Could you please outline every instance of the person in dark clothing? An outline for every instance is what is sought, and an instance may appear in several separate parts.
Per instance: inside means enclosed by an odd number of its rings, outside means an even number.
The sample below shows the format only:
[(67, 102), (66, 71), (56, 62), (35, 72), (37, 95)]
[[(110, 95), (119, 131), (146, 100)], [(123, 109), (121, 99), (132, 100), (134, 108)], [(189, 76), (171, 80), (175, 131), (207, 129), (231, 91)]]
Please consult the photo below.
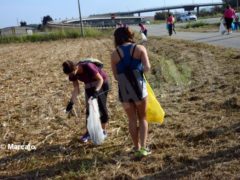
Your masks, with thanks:
[(140, 31), (141, 32), (147, 37), (147, 28), (141, 23), (139, 23)]
[[(106, 73), (104, 72), (102, 68), (99, 67), (93, 63), (88, 61), (87, 62), (83, 62), (81, 61), (75, 64), (75, 63), (69, 60), (63, 62), (62, 66), (63, 68), (63, 72), (69, 76), (69, 80), (72, 81), (74, 89), (73, 90), (71, 98), (67, 106), (66, 111), (69, 112), (72, 110), (74, 104), (79, 93), (79, 81), (83, 82), (85, 85), (85, 89), (86, 111), (86, 115), (88, 118), (89, 113), (88, 100), (90, 97), (95, 98), (97, 98), (98, 103), (99, 107), (101, 124), (104, 131), (105, 136), (106, 134), (106, 129), (109, 118), (106, 103), (107, 105), (107, 97), (109, 89), (108, 77)], [(90, 138), (90, 136), (87, 130), (86, 129), (86, 133), (81, 137), (81, 141), (83, 142), (87, 142)]]
[(239, 17), (240, 16), (236, 15), (235, 20), (235, 28), (237, 32), (238, 30), (239, 28), (240, 30), (240, 26)]
[(234, 9), (232, 9), (230, 5), (227, 5), (225, 10), (224, 13), (223, 17), (224, 17), (226, 23), (228, 34), (232, 33), (232, 27), (233, 19), (234, 19), (236, 15)]
[(172, 14), (170, 13), (168, 17), (166, 22), (169, 35), (170, 37), (172, 34), (174, 29), (174, 33), (175, 31), (174, 26), (174, 22), (175, 20)]

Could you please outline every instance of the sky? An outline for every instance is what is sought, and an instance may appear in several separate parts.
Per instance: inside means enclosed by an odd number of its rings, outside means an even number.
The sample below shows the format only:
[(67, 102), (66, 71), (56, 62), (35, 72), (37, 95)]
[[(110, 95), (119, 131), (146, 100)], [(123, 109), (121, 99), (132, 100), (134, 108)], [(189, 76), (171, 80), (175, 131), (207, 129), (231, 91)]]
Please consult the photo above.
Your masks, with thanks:
[[(0, 7), (0, 28), (19, 25), (20, 21), (24, 21), (28, 24), (40, 24), (43, 17), (49, 15), (55, 20), (61, 20), (75, 18), (79, 18), (78, 9), (78, 0), (1, 0)], [(81, 10), (82, 17), (86, 17), (92, 14), (107, 13), (114, 12), (135, 10), (147, 8), (161, 7), (166, 6), (179, 5), (195, 3), (202, 3), (223, 2), (220, 0), (159, 0), (80, 0)], [(140, 14), (143, 16), (149, 15), (147, 14)]]

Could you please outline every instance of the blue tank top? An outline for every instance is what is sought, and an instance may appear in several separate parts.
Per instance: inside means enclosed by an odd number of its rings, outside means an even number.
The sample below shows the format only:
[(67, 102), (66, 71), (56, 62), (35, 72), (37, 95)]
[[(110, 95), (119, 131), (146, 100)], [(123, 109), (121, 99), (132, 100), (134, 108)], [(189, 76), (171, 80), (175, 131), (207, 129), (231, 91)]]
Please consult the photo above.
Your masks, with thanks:
[(141, 59), (139, 59), (133, 58), (130, 51), (133, 46), (135, 46), (135, 44), (130, 44), (126, 45), (122, 45), (118, 47), (122, 50), (123, 54), (123, 57), (119, 57), (121, 58), (119, 62), (118, 62), (116, 66), (117, 74), (125, 73), (124, 72), (127, 67), (128, 67), (133, 70), (137, 70), (143, 73), (143, 65), (141, 61)]

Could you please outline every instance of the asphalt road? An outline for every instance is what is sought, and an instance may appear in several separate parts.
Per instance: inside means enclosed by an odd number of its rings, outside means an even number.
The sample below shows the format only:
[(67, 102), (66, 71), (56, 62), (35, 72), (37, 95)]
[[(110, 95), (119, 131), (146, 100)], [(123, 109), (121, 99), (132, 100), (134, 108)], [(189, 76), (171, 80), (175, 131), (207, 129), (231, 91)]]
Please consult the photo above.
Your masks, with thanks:
[[(172, 35), (171, 38), (172, 38), (196, 41), (197, 42), (201, 42), (215, 45), (240, 49), (240, 30), (237, 32), (233, 32), (232, 34), (228, 35), (222, 35), (218, 32), (206, 32), (202, 33), (196, 32), (176, 32), (178, 33)], [(168, 36), (168, 33), (166, 29), (166, 25), (164, 24), (160, 24), (158, 25), (146, 25), (148, 30), (148, 36)], [(219, 21), (219, 19), (209, 19), (206, 21), (210, 21), (213, 23), (217, 21)], [(133, 29), (137, 31), (138, 31), (141, 29), (137, 26), (132, 26)]]

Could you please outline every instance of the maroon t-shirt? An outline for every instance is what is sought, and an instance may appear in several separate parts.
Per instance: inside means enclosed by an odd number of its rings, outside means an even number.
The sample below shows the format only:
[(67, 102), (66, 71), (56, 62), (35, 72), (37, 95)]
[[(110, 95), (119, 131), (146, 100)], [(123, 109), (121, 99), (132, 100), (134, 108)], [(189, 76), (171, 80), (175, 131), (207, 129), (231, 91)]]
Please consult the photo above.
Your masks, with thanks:
[(77, 66), (82, 66), (83, 70), (83, 73), (74, 75), (70, 75), (69, 78), (70, 81), (74, 81), (77, 80), (81, 81), (85, 83), (86, 88), (91, 87), (95, 87), (96, 79), (94, 79), (97, 73), (99, 73), (102, 77), (104, 81), (104, 83), (108, 81), (107, 80), (108, 78), (106, 73), (100, 68), (95, 65), (96, 64), (91, 63), (87, 62), (89, 63), (78, 63)]

